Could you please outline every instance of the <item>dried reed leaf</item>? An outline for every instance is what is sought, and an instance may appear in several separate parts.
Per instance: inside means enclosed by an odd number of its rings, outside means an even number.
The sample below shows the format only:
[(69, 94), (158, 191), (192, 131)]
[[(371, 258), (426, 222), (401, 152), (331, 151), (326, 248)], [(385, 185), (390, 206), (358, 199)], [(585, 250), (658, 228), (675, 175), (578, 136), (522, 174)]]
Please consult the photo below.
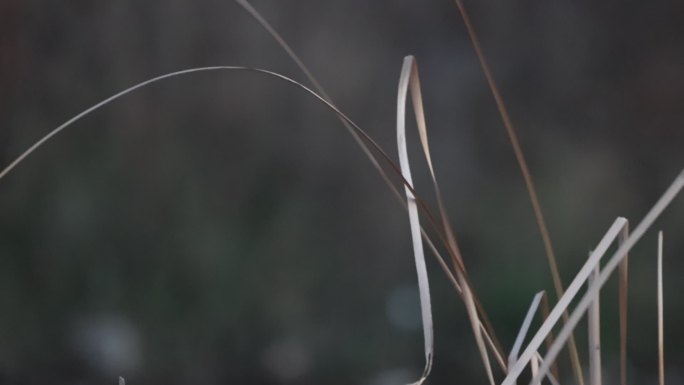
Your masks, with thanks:
[[(295, 63), (305, 76), (311, 83), (316, 91), (327, 101), (334, 106), (335, 104), (332, 99), (314, 75), (301, 59), (294, 51), (286, 41), (264, 17), (246, 0), (234, 0), (244, 9), (258, 22)], [(338, 118), (364, 153), (383, 180), (393, 193), (398, 200), (403, 203), (404, 199), (399, 191), (394, 185), (383, 167), (379, 163), (377, 158), (352, 126), (345, 120), (338, 116)]]
[[(482, 51), (480, 43), (467, 11), (461, 0), (454, 0), (459, 10), (476, 53), (479, 62), (482, 69), (507, 133), (520, 169), (522, 173), (538, 226), (543, 242), (556, 294), (559, 299), (564, 291), (554, 251), (551, 240), (540, 205), (535, 186), (511, 119), (488, 64)], [(584, 381), (578, 352), (574, 337), (571, 334), (569, 344), (570, 356), (575, 378), (579, 385), (584, 385)], [(565, 323), (568, 319), (568, 313), (564, 312), (563, 317)]]
[[(606, 233), (597, 246), (590, 257), (582, 267), (539, 329), (519, 358), (515, 365), (509, 366), (509, 373), (502, 383), (502, 385), (512, 385), (529, 362), (533, 355), (539, 348), (556, 323), (567, 309), (571, 302), (584, 284), (593, 270), (607, 250), (610, 245), (616, 238), (627, 220), (623, 218), (617, 218)], [(552, 346), (552, 348), (560, 343), (558, 337)], [(548, 370), (543, 372), (545, 376)]]
[(468, 280), (466, 270), (451, 227), (448, 218), (432, 163), (427, 134), (427, 130), (421, 93), (419, 76), (415, 59), (411, 56), (407, 56), (404, 60), (400, 77), (397, 104), (397, 138), (399, 146), (400, 163), (406, 179), (411, 178), (406, 146), (405, 126), (406, 114), (406, 104), (409, 87), (417, 126), (422, 147), (427, 162), (438, 203), (441, 222), (447, 239), (447, 246), (455, 266), (457, 280), (462, 290), (462, 295), (480, 354), (490, 383), (494, 384), (493, 374), (481, 328), (482, 322), (479, 316), (474, 293)]
[[(550, 313), (550, 308), (549, 303), (548, 296), (544, 291), (544, 295), (542, 299), (541, 307), (542, 319), (545, 320), (549, 317)], [(547, 335), (545, 339), (545, 343), (547, 350), (552, 346), (554, 339), (553, 331), (551, 330)], [(560, 373), (557, 362), (553, 362), (551, 369), (551, 372), (555, 378), (560, 378)]]
[[(536, 362), (536, 364), (531, 362), (532, 370), (534, 376), (534, 374), (535, 370), (538, 372), (538, 368), (538, 364), (542, 361), (542, 358), (538, 352), (535, 352), (534, 356), (533, 357)], [(550, 373), (548, 373), (546, 378), (550, 381), (552, 385), (560, 385), (558, 381), (556, 376)], [(534, 365), (537, 365), (536, 369), (534, 367)]]
[(374, 148), (378, 149), (390, 164), (394, 163), (388, 155), (383, 152), (377, 144), (365, 132), (338, 109), (315, 92), (302, 84), (292, 79), (278, 73), (262, 69), (240, 66), (210, 66), (206, 67), (200, 67), (182, 70), (169, 73), (152, 78), (139, 83), (109, 97), (79, 113), (48, 133), (37, 141), (21, 154), (0, 172), (0, 181), (27, 157), (59, 133), (84, 117), (118, 99), (146, 86), (168, 79), (202, 72), (219, 71), (255, 72), (284, 81), (303, 90), (324, 104), (341, 118), (351, 125), (358, 134), (371, 143)]
[(519, 351), (526, 336), (532, 321), (534, 314), (537, 310), (541, 301), (544, 296), (544, 291), (542, 291), (537, 293), (533, 299), (524, 319), (508, 358), (509, 366), (514, 365), (518, 358)]
[[(536, 377), (538, 373), (540, 360), (538, 358), (538, 353), (532, 356), (530, 363), (531, 372), (533, 377)], [(534, 383), (534, 385), (541, 385), (541, 381), (537, 381), (539, 382)]]
[[(590, 385), (602, 385), (601, 367), (601, 357), (600, 322), (600, 293), (594, 298), (588, 311), (588, 327), (589, 371)], [(591, 286), (600, 274), (600, 264), (597, 264), (588, 279), (588, 286)]]
[(549, 365), (557, 356), (564, 343), (568, 340), (570, 333), (574, 329), (592, 301), (613, 272), (631, 249), (640, 239), (662, 212), (672, 201), (678, 194), (684, 186), (684, 170), (682, 170), (662, 196), (646, 215), (629, 237), (617, 250), (604, 267), (601, 273), (594, 284), (592, 284), (580, 301), (572, 313), (568, 322), (564, 325), (552, 347), (548, 351), (540, 368), (539, 376), (543, 376), (549, 370)]
[(658, 237), (657, 268), (657, 290), (658, 334), (658, 341), (659, 385), (665, 385), (664, 354), (664, 332), (663, 309), (663, 232), (659, 230)]
[[(422, 240), (420, 230), (420, 220), (414, 194), (407, 188), (405, 189), (410, 225), (414, 256), (416, 266), (420, 296), (421, 312), (423, 327), (425, 358), (426, 362), (422, 377), (415, 384), (423, 384), (430, 372), (432, 364), (433, 348), (434, 339), (429, 287), (429, 283), (425, 261)], [(406, 111), (406, 101), (411, 67), (406, 68), (406, 60), (400, 76), (397, 104), (397, 124), (396, 128), (398, 149), (400, 165), (403, 177), (409, 184), (413, 184), (406, 141), (405, 119)]]

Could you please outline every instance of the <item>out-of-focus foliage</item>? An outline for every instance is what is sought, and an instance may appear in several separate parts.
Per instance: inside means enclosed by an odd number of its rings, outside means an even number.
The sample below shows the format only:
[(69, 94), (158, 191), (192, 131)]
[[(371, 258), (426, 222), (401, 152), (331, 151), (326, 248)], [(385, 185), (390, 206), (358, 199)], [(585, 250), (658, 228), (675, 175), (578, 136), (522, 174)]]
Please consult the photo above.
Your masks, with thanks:
[[(397, 384), (417, 378), (422, 364), (422, 346), (407, 217), (334, 116), (299, 90), (254, 74), (212, 73), (171, 80), (120, 100), (58, 136), (0, 183), (0, 382), (25, 384), (112, 383), (123, 374), (130, 384)], [(528, 2), (487, 0), (466, 4), (513, 117), (536, 180), (566, 283), (617, 214), (637, 222), (682, 166), (684, 106), (684, 5), (674, 0), (641, 3), (574, 1)], [(551, 286), (541, 243), (516, 163), (456, 8), (450, 1), (353, 2), (340, 0), (284, 2), (260, 0), (254, 2), (317, 75), (341, 108), (393, 153), (395, 87), (403, 55), (414, 54), (419, 63), (436, 168), (474, 281), (505, 346), (509, 346), (534, 292)], [(53, 127), (101, 99), (146, 78), (179, 69), (208, 65), (249, 65), (274, 70), (299, 79), (305, 79), (272, 40), (240, 7), (228, 0), (69, 2), (3, 0), (0, 4), (0, 159), (4, 165)], [(431, 259), (437, 349), (432, 383), (483, 383), (485, 379), (461, 303)], [(650, 233), (632, 257), (631, 352), (634, 376), (645, 378), (655, 371), (655, 237)], [(684, 356), (684, 335), (672, 325), (682, 324), (684, 302), (675, 296), (682, 267), (684, 204), (680, 198), (660, 223), (666, 234), (666, 338), (671, 371)], [(605, 370), (614, 373), (617, 330), (615, 289), (607, 289), (603, 303)], [(417, 190), (430, 198), (428, 179), (417, 177)]]

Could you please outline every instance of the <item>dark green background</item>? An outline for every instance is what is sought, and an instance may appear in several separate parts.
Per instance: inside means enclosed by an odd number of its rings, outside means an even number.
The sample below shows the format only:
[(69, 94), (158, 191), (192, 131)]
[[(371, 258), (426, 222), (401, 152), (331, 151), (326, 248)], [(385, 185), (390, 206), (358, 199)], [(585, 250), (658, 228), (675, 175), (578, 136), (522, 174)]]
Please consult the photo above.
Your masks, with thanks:
[[(422, 345), (407, 216), (332, 113), (295, 88), (255, 74), (209, 72), (160, 83), (116, 102), (69, 128), (0, 182), (0, 382), (18, 384), (112, 384), (120, 373), (132, 384), (400, 384), (416, 379), (422, 368)], [(567, 284), (614, 218), (622, 214), (636, 224), (683, 167), (684, 119), (684, 5), (677, 1), (488, 1), (466, 2), (525, 149)], [(254, 1), (256, 5), (291, 44), (340, 106), (393, 155), (396, 85), (403, 55), (417, 56), (437, 172), (472, 279), (507, 350), (536, 291), (551, 288), (546, 259), (519, 170), (456, 7), (449, 1)], [(304, 81), (304, 77), (259, 25), (232, 1), (4, 1), (0, 2), (0, 159), (4, 165), (52, 128), (101, 99), (149, 77), (184, 68), (209, 65), (248, 65), (274, 70)], [(431, 256), (430, 260), (437, 351), (431, 384), (485, 384), (486, 380), (461, 302)], [(631, 258), (630, 368), (634, 384), (653, 381), (656, 368), (655, 231), (650, 231)], [(684, 359), (684, 302), (679, 297), (682, 270), (684, 199), (680, 197), (656, 226), (666, 232), (665, 311), (668, 374), (672, 384), (683, 375), (678, 366)], [(617, 378), (616, 282), (611, 280), (602, 298), (605, 377), (609, 383)], [(417, 190), (433, 201), (413, 130), (409, 133)], [(577, 335), (585, 359), (585, 332)]]

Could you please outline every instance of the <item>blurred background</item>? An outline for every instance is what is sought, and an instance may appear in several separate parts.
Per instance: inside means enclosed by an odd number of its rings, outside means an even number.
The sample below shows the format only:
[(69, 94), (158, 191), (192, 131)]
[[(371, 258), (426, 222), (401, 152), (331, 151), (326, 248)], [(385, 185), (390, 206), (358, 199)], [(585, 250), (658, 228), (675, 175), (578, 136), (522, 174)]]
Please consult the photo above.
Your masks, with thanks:
[[(423, 367), (422, 334), (407, 216), (336, 117), (300, 90), (254, 73), (211, 72), (173, 79), (134, 93), (89, 116), (49, 142), (0, 183), (0, 384), (113, 384), (120, 374), (131, 384), (403, 384), (417, 379)], [(566, 284), (618, 214), (637, 224), (684, 165), (684, 3), (673, 0), (642, 2), (552, 0), (544, 2), (483, 0), (465, 2), (526, 151)], [(403, 56), (413, 54), (418, 60), (435, 166), (472, 280), (505, 348), (509, 349), (535, 292), (552, 289), (542, 243), (514, 155), (455, 5), (451, 1), (256, 1), (252, 2), (298, 52), (340, 107), (395, 157), (395, 93)], [(185, 68), (210, 65), (243, 65), (270, 69), (303, 81), (304, 77), (265, 31), (234, 2), (210, 0), (87, 1), (1, 0), (0, 5), (0, 159), (3, 167), (53, 127), (106, 97), (147, 78)], [(485, 384), (486, 379), (462, 303), (433, 259), (429, 256), (437, 350), (431, 384)], [(631, 255), (629, 375), (633, 384), (654, 383), (657, 366), (656, 321), (656, 234), (653, 228)], [(684, 301), (678, 296), (684, 265), (684, 197), (679, 197), (655, 226), (665, 232), (665, 326), (668, 384), (682, 383)], [(612, 279), (602, 294), (603, 371), (608, 384), (618, 379), (617, 282)], [(430, 203), (434, 200), (413, 128), (409, 133), (417, 189)], [(576, 336), (586, 363), (586, 334), (583, 326)], [(569, 374), (567, 356), (560, 356), (563, 373)]]

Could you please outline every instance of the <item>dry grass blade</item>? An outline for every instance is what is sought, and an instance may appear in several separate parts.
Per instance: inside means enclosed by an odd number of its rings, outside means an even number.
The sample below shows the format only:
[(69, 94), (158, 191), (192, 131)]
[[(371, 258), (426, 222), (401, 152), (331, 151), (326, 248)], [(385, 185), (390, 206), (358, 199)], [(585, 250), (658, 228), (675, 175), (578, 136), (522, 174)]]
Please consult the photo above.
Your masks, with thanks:
[[(600, 318), (600, 295), (597, 295), (591, 305), (588, 312), (588, 330), (589, 362), (589, 369), (590, 385), (602, 385), (601, 366)], [(591, 286), (593, 282), (597, 279), (600, 274), (600, 266), (598, 263), (594, 269), (593, 273), (589, 277), (588, 282), (588, 286)]]
[(532, 321), (534, 314), (537, 310), (541, 301), (544, 296), (544, 292), (542, 291), (537, 293), (533, 299), (524, 319), (508, 358), (509, 366), (514, 365), (518, 358), (519, 351), (526, 336)]
[(540, 369), (539, 376), (543, 376), (548, 371), (550, 363), (556, 358), (563, 345), (568, 339), (572, 330), (576, 327), (579, 321), (591, 303), (610, 276), (631, 249), (640, 239), (662, 212), (672, 201), (679, 193), (684, 185), (684, 169), (680, 173), (658, 201), (646, 215), (626, 241), (620, 246), (607, 263), (596, 281), (588, 290), (580, 301), (571, 315), (569, 320), (563, 327), (552, 347), (549, 349)]
[(307, 78), (322, 97), (332, 103), (332, 100), (308, 68), (295, 52), (276, 30), (270, 24), (247, 0), (235, 0), (238, 4), (244, 8), (251, 16), (255, 18), (260, 25), (267, 31), (286, 52), (287, 54), (295, 63), (305, 75)]
[[(617, 218), (601, 240), (590, 257), (585, 263), (573, 280), (564, 294), (560, 299), (544, 322), (521, 355), (515, 365), (509, 366), (509, 373), (502, 383), (502, 385), (512, 385), (527, 365), (532, 357), (538, 350), (546, 337), (566, 310), (585, 282), (609, 247), (617, 237), (622, 228), (626, 224), (626, 219), (622, 218)], [(553, 343), (552, 348), (560, 343), (558, 338)], [(548, 371), (548, 367), (544, 374), (545, 376)]]
[[(550, 307), (548, 297), (544, 291), (544, 293), (540, 309), (541, 309), (542, 320), (546, 320), (550, 314)], [(552, 346), (554, 339), (553, 331), (550, 331), (547, 335), (545, 339), (545, 343), (547, 350)], [(560, 378), (560, 373), (558, 365), (555, 361), (552, 365), (551, 370), (552, 375), (556, 378)]]
[[(535, 377), (537, 376), (539, 368), (539, 363), (538, 354), (534, 354), (530, 362), (530, 365), (532, 376)], [(537, 381), (539, 382), (534, 383), (534, 385), (541, 385), (541, 381)]]
[(215, 71), (223, 71), (254, 72), (272, 77), (286, 82), (292, 85), (302, 89), (312, 96), (320, 101), (353, 127), (362, 137), (370, 142), (373, 147), (378, 149), (381, 153), (391, 165), (394, 163), (366, 133), (338, 109), (315, 92), (302, 84), (292, 79), (278, 73), (262, 69), (240, 66), (208, 66), (188, 69), (172, 72), (149, 79), (139, 83), (109, 97), (79, 113), (48, 133), (33, 144), (0, 172), (0, 180), (7, 175), (30, 155), (56, 135), (79, 120), (114, 101), (135, 91), (158, 82), (176, 77), (204, 72)]
[[(293, 61), (311, 83), (316, 91), (327, 101), (331, 104), (336, 105), (317, 79), (306, 65), (285, 40), (261, 14), (246, 0), (234, 0), (244, 9), (260, 24)], [(392, 182), (387, 173), (379, 163), (377, 159), (370, 149), (352, 126), (345, 120), (338, 116), (338, 118), (364, 153), (378, 173), (397, 199), (404, 205), (404, 199), (399, 191)]]
[(657, 284), (658, 328), (658, 353), (659, 371), (658, 369), (659, 377), (659, 385), (665, 385), (664, 354), (664, 332), (663, 309), (663, 232), (659, 230), (658, 237), (657, 268)]
[[(542, 360), (542, 358), (538, 352), (536, 352), (533, 357), (533, 360), (531, 360), (531, 370), (534, 376), (536, 370), (537, 373), (538, 371), (538, 366), (539, 364)], [(560, 385), (557, 379), (557, 376), (553, 375), (550, 373), (548, 373), (546, 378), (550, 381), (552, 385)], [(536, 364), (536, 368), (535, 370), (535, 366)]]
[[(454, 0), (459, 10), (474, 48), (489, 87), (493, 96), (511, 144), (520, 169), (522, 173), (544, 246), (556, 294), (559, 299), (563, 295), (564, 290), (551, 240), (540, 205), (535, 186), (515, 130), (504, 102), (482, 50), (476, 33), (469, 16), (461, 0)], [(569, 343), (570, 355), (574, 375), (579, 385), (584, 385), (583, 375), (574, 336), (571, 336)], [(563, 314), (564, 323), (568, 321), (568, 312)]]
[[(426, 361), (423, 376), (414, 384), (421, 384), (425, 381), (431, 370), (433, 350), (433, 330), (429, 287), (429, 283), (424, 256), (423, 245), (420, 230), (420, 220), (414, 195), (407, 187), (405, 190), (409, 216), (414, 256), (418, 278), (424, 338), (425, 357)], [(397, 104), (397, 125), (396, 129), (398, 150), (401, 170), (404, 178), (409, 184), (413, 184), (408, 155), (405, 126), (406, 102), (410, 73), (404, 67), (402, 70), (399, 85)]]
[[(620, 377), (621, 385), (627, 385), (627, 335), (628, 313), (628, 266), (629, 256), (627, 254), (619, 266), (619, 318), (620, 340)], [(629, 223), (627, 223), (622, 232), (619, 238), (619, 244), (622, 245), (629, 236)]]
[(404, 60), (400, 77), (397, 101), (397, 138), (399, 146), (400, 162), (405, 178), (409, 181), (410, 171), (406, 146), (406, 105), (408, 92), (410, 88), (411, 99), (422, 148), (429, 168), (439, 207), (443, 228), (447, 238), (447, 245), (455, 265), (457, 278), (462, 290), (462, 295), (481, 356), (490, 383), (494, 384), (493, 372), (480, 326), (482, 322), (479, 317), (472, 289), (467, 279), (464, 265), (449, 223), (432, 163), (427, 136), (427, 129), (422, 100), (419, 77), (415, 59), (411, 56), (407, 56)]
[[(447, 276), (452, 285), (460, 296), (463, 297), (463, 292), (461, 287), (453, 273), (440, 253), (432, 241), (421, 227), (421, 232), (423, 236), (423, 239), (428, 246), (437, 258), (438, 263)], [(499, 348), (496, 343), (489, 334), (483, 323), (481, 321), (478, 326), (483, 334), (486, 342), (501, 368), (505, 373), (507, 369), (506, 364), (503, 359), (503, 355), (500, 353)]]
[(430, 172), (431, 178), (437, 201), (440, 218), (443, 230), (447, 243), (446, 245), (452, 258), (456, 271), (463, 275), (463, 280), (461, 284), (469, 286), (476, 309), (475, 315), (478, 323), (481, 323), (480, 316), (484, 319), (484, 324), (499, 353), (503, 352), (496, 338), (494, 331), (482, 306), (470, 283), (467, 271), (451, 225), (434, 169), (432, 161), (428, 138), (418, 70), (417, 65), (413, 56), (407, 56), (404, 60), (404, 64), (402, 74), (406, 73), (408, 77), (408, 86), (411, 91), (411, 98), (419, 134), (419, 137), (425, 158)]

